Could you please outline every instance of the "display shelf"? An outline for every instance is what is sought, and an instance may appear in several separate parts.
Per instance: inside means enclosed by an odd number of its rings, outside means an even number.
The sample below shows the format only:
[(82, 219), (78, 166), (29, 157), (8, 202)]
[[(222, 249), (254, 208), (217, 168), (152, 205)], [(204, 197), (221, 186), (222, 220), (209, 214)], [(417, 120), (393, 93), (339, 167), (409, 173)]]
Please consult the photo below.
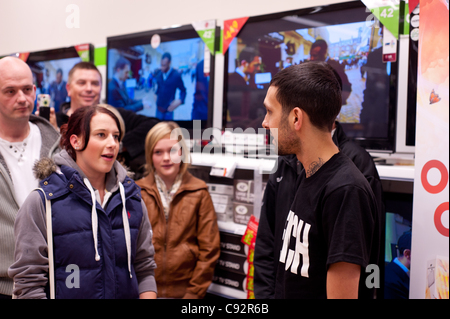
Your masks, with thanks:
[(409, 165), (403, 166), (405, 165), (376, 165), (380, 178), (380, 179), (385, 180), (400, 181), (409, 182), (413, 182), (415, 177), (415, 167)]
[[(199, 166), (214, 166), (219, 160), (232, 161), (236, 161), (236, 169), (254, 170), (258, 168), (267, 174), (272, 171), (277, 163), (277, 158), (272, 156), (272, 157), (263, 159), (247, 158), (240, 156), (234, 156), (230, 154), (213, 154), (191, 153), (191, 164)], [(387, 165), (377, 164), (376, 167), (382, 180), (389, 180), (398, 181), (413, 182), (415, 175), (415, 167), (412, 165)]]
[(195, 153), (191, 153), (191, 164), (199, 166), (214, 166), (217, 162), (222, 161), (236, 161), (236, 169), (241, 169), (254, 170), (260, 168), (264, 172), (268, 173), (272, 171), (278, 159), (274, 158), (264, 159), (246, 158), (242, 156), (234, 156), (230, 154), (211, 154)]
[(247, 225), (238, 224), (232, 221), (226, 221), (228, 222), (222, 221), (218, 221), (218, 223), (219, 231), (224, 232), (225, 232), (237, 235), (244, 235), (245, 232), (247, 227), (245, 226)]

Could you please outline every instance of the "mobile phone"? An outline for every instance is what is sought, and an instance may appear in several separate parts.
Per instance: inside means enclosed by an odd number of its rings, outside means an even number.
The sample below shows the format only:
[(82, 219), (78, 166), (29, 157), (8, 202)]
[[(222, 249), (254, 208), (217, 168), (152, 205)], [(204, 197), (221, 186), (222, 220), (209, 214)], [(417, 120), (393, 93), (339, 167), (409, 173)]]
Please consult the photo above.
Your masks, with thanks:
[(39, 108), (39, 116), (40, 116), (48, 120), (49, 120), (50, 116), (50, 106), (51, 98), (49, 94), (39, 94), (37, 98), (37, 104)]

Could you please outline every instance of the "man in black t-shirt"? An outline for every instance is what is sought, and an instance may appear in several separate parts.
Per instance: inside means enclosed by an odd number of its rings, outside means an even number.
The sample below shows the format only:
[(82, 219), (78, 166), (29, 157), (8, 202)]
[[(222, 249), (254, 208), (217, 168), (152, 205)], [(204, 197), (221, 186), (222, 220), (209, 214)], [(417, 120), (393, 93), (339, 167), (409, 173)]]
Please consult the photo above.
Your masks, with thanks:
[(368, 296), (362, 274), (371, 259), (371, 254), (379, 253), (372, 246), (376, 240), (377, 204), (372, 191), (366, 179), (349, 158), (341, 153), (331, 138), (331, 132), (334, 121), (341, 108), (341, 96), (340, 87), (331, 67), (324, 63), (309, 62), (287, 68), (277, 74), (272, 80), (264, 103), (267, 113), (262, 126), (272, 131), (279, 155), (294, 154), (304, 167), (300, 173), (296, 183), (297, 191), (290, 211), (276, 211), (275, 225), (270, 225), (273, 229), (276, 257), (273, 261), (275, 273), (274, 288), (274, 298), (355, 298)]

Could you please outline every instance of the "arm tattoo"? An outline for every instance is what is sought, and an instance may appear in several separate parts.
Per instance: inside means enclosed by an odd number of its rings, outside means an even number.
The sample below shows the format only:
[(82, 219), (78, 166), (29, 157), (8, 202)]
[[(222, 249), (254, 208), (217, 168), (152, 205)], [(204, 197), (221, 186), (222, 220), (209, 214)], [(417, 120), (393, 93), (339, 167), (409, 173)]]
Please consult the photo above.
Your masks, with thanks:
[(306, 177), (310, 177), (316, 173), (324, 164), (325, 163), (322, 158), (319, 158), (318, 161), (315, 161), (310, 164), (309, 168), (306, 172)]

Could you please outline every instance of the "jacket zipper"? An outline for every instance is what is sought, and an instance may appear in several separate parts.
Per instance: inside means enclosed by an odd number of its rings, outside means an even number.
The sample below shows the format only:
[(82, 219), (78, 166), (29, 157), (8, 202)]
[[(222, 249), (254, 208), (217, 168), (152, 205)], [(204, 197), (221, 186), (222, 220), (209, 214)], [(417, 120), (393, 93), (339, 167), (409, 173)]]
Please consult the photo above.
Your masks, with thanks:
[[(164, 229), (165, 233), (164, 234), (164, 241), (163, 262), (163, 269), (166, 269), (167, 265), (167, 244), (169, 240), (169, 225), (171, 224), (172, 214), (170, 214), (172, 210), (172, 202), (169, 206), (169, 211), (169, 215), (167, 219), (165, 217), (164, 210), (162, 205), (161, 201), (159, 204), (160, 210), (160, 216), (164, 221), (165, 228)], [(165, 293), (161, 294), (164, 296), (166, 294), (167, 280), (167, 271), (163, 271), (163, 287), (162, 291)], [(177, 192), (174, 196), (172, 200), (173, 201), (178, 194), (180, 192)]]

